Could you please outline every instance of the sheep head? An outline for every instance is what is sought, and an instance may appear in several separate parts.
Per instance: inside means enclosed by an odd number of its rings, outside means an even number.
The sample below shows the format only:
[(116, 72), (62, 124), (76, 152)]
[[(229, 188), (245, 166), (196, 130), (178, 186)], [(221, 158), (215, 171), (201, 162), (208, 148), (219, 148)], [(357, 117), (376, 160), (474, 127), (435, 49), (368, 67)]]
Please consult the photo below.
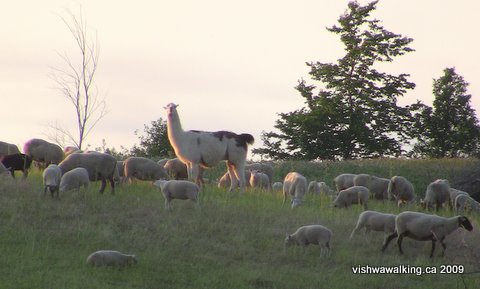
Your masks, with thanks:
[(467, 217), (463, 216), (459, 216), (458, 221), (459, 223), (459, 227), (463, 227), (465, 229), (469, 231), (472, 231), (473, 229), (473, 227), (471, 223)]

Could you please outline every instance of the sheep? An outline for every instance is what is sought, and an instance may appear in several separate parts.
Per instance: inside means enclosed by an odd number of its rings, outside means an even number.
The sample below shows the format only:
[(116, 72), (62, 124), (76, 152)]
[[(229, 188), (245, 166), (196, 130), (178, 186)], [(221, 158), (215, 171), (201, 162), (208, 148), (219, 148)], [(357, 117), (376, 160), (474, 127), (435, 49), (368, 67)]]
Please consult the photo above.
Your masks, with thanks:
[(261, 172), (267, 175), (268, 177), (269, 182), (268, 183), (268, 190), (271, 190), (273, 181), (273, 177), (274, 171), (272, 165), (271, 165), (267, 163), (254, 163), (246, 165), (245, 169), (251, 171), (256, 171)]
[[(176, 158), (172, 159), (167, 160), (163, 166), (166, 171), (168, 175), (172, 179), (178, 180), (183, 179), (188, 179), (187, 167), (180, 159)], [(197, 183), (201, 184), (204, 185), (203, 174), (204, 169), (201, 167), (199, 167), (199, 171), (197, 179)]]
[[(231, 185), (230, 175), (228, 171), (219, 179), (218, 184), (218, 188), (222, 188), (227, 187)], [(244, 170), (245, 174), (245, 178), (246, 180), (250, 180), (251, 174), (252, 173), (248, 170)], [(246, 187), (250, 187), (250, 183), (249, 181), (247, 182), (246, 183)]]
[(422, 206), (426, 209), (430, 210), (434, 205), (437, 211), (446, 203), (450, 201), (450, 189), (449, 182), (444, 179), (438, 179), (428, 185), (425, 195), (425, 199), (421, 201)]
[(272, 185), (272, 190), (275, 191), (282, 191), (283, 187), (283, 183), (281, 182), (274, 182)]
[(285, 177), (283, 184), (283, 197), (284, 195), (282, 206), (283, 207), (286, 201), (287, 194), (292, 197), (292, 203), (291, 207), (294, 208), (301, 204), (303, 200), (304, 195), (307, 189), (307, 182), (306, 178), (302, 175), (296, 172), (289, 172)]
[[(71, 170), (67, 172), (62, 175), (59, 187), (59, 192), (62, 193), (76, 189), (78, 192), (82, 186), (86, 189), (89, 185), (90, 182), (89, 177), (89, 173), (85, 168), (79, 167)], [(59, 197), (58, 192), (57, 193), (57, 197)]]
[(110, 250), (101, 250), (93, 253), (88, 256), (86, 263), (92, 266), (109, 266), (126, 267), (137, 263), (136, 255), (132, 255), (124, 254), (118, 251)]
[(381, 178), (376, 176), (365, 174), (359, 174), (354, 177), (353, 182), (353, 186), (362, 186), (367, 187), (370, 191), (371, 195), (376, 199), (380, 200), (384, 200), (388, 198), (388, 187), (390, 179)]
[(44, 195), (46, 194), (47, 190), (51, 193), (51, 197), (54, 198), (55, 191), (57, 194), (57, 198), (59, 198), (59, 191), (62, 174), (61, 169), (57, 166), (59, 165), (51, 164), (43, 171), (43, 175)]
[(269, 179), (268, 175), (264, 173), (259, 171), (253, 170), (250, 176), (249, 183), (252, 188), (257, 188), (265, 190), (271, 190), (271, 188)]
[(320, 254), (321, 258), (324, 254), (324, 250), (326, 256), (330, 255), (330, 242), (332, 235), (332, 231), (326, 227), (321, 225), (307, 225), (301, 227), (297, 229), (295, 233), (286, 236), (284, 243), (284, 247), (285, 253), (287, 247), (294, 245), (301, 246), (303, 250), (303, 253), (305, 253), (305, 248), (310, 244), (319, 245), (321, 249)]
[(393, 199), (397, 200), (397, 206), (400, 207), (404, 203), (411, 204), (416, 200), (416, 196), (414, 190), (413, 184), (404, 177), (400, 176), (393, 176), (390, 180), (388, 187), (388, 199)]
[(329, 188), (327, 184), (324, 182), (311, 181), (308, 186), (307, 192), (313, 194), (320, 194), (329, 195), (333, 194), (333, 190)]
[(480, 213), (480, 204), (467, 194), (467, 195), (463, 194), (459, 194), (455, 199), (455, 210), (457, 214), (462, 213), (467, 209), (469, 209), (475, 212)]
[(354, 236), (360, 229), (365, 228), (365, 237), (367, 240), (367, 235), (371, 230), (376, 231), (380, 231), (384, 232), (384, 240), (383, 244), (385, 244), (387, 237), (395, 231), (395, 221), (396, 215), (393, 214), (383, 213), (375, 211), (363, 211), (359, 216), (356, 226), (350, 236), (351, 240)]
[(160, 179), (168, 179), (165, 169), (156, 162), (147, 158), (141, 157), (128, 157), (124, 162), (124, 174), (125, 178), (131, 179), (135, 178), (140, 180), (149, 181), (154, 181)]
[(470, 195), (466, 192), (452, 188), (449, 188), (450, 199), (449, 202), (449, 207), (452, 209), (455, 205), (455, 200), (458, 195), (464, 195), (468, 196)]
[(353, 186), (354, 185), (353, 180), (356, 175), (354, 174), (348, 174), (344, 173), (346, 174), (341, 174), (337, 176), (334, 178), (334, 182), (336, 187), (337, 192), (341, 192), (340, 191), (348, 188)]
[(343, 207), (347, 208), (352, 204), (362, 204), (365, 210), (367, 210), (367, 205), (370, 193), (368, 188), (361, 186), (354, 186), (343, 190), (339, 192), (336, 198), (333, 202), (333, 207)]
[(11, 173), (10, 170), (5, 167), (1, 161), (0, 164), (0, 177), (11, 177)]
[(173, 199), (190, 200), (198, 204), (198, 200), (200, 188), (197, 184), (189, 181), (183, 180), (168, 180), (170, 181), (162, 180), (158, 180), (153, 183), (153, 185), (160, 188), (164, 196), (165, 200), (165, 207), (168, 211), (172, 209), (171, 202)]
[(169, 159), (165, 158), (163, 159), (161, 159), (156, 162), (163, 167), (164, 167), (167, 162)]
[(16, 153), (14, 154), (7, 155), (0, 157), (0, 161), (4, 166), (6, 168), (10, 171), (10, 173), (13, 178), (15, 177), (14, 173), (17, 169), (18, 170), (22, 171), (24, 179), (28, 176), (28, 171), (31, 165), (32, 161), (31, 157), (27, 155), (20, 153)]
[(171, 103), (165, 107), (168, 113), (167, 120), (167, 131), (169, 140), (178, 158), (187, 165), (188, 179), (196, 181), (199, 170), (199, 166), (206, 168), (215, 166), (220, 160), (225, 160), (231, 177), (231, 182), (230, 191), (234, 191), (239, 181), (240, 190), (243, 191), (246, 183), (245, 177), (243, 173), (245, 167), (248, 145), (254, 144), (254, 137), (250, 134), (236, 134), (232, 132), (224, 131), (213, 132), (191, 131), (183, 131), (177, 109), (178, 105)]
[(59, 165), (60, 168), (63, 174), (75, 168), (80, 167), (85, 168), (88, 172), (90, 182), (91, 181), (101, 180), (100, 194), (104, 192), (106, 185), (106, 181), (109, 180), (111, 188), (111, 193), (115, 194), (115, 181), (120, 179), (117, 168), (116, 169), (117, 162), (115, 158), (109, 154), (96, 152), (85, 152), (83, 153), (76, 153), (68, 155)]
[(444, 256), (446, 248), (444, 241), (445, 237), (460, 227), (462, 227), (468, 231), (472, 231), (473, 227), (468, 218), (464, 216), (457, 216), (448, 218), (444, 217), (417, 212), (405, 211), (396, 216), (395, 222), (396, 230), (389, 236), (383, 246), (381, 251), (384, 252), (390, 241), (398, 236), (397, 242), (400, 254), (403, 254), (402, 245), (402, 241), (405, 236), (420, 241), (432, 240), (432, 245), (430, 254), (430, 258), (433, 258), (436, 241), (439, 241), (443, 248), (442, 256)]
[(25, 143), (23, 149), (24, 153), (30, 156), (33, 160), (38, 162), (43, 163), (47, 166), (52, 163), (55, 164), (59, 164), (63, 160), (64, 156), (63, 151), (61, 147), (55, 144), (46, 141), (42, 139), (31, 139)]
[(81, 151), (78, 147), (72, 146), (67, 146), (63, 148), (64, 155), (67, 156), (70, 154), (78, 152), (82, 152)]
[(16, 154), (21, 153), (16, 145), (1, 141), (0, 142), (0, 157), (7, 155)]

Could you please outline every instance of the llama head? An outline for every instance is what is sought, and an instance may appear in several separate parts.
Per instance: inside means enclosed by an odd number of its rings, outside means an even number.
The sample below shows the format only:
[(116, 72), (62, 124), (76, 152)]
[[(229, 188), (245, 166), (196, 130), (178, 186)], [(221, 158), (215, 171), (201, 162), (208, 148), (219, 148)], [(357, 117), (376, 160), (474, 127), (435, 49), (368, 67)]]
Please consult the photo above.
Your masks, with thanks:
[(172, 103), (167, 104), (164, 108), (167, 110), (168, 115), (171, 115), (176, 109), (179, 105)]

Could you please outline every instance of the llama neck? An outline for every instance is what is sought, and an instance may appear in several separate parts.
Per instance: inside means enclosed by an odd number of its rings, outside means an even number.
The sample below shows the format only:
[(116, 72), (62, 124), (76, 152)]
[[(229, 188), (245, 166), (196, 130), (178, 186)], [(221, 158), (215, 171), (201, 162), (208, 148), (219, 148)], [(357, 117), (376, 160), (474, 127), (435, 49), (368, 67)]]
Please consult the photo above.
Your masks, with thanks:
[(171, 143), (175, 150), (177, 150), (180, 140), (183, 136), (185, 132), (182, 128), (180, 120), (178, 114), (176, 110), (174, 110), (168, 115), (167, 130), (168, 137)]

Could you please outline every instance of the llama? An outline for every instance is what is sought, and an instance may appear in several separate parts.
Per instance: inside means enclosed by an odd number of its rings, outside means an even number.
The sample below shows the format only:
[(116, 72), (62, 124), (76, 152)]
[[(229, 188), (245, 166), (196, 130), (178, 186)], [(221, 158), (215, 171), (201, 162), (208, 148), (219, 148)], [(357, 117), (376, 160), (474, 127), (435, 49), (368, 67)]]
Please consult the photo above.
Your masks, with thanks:
[(167, 122), (167, 131), (169, 140), (178, 158), (187, 165), (188, 179), (198, 182), (199, 167), (206, 168), (214, 166), (224, 159), (231, 178), (230, 192), (234, 190), (238, 183), (242, 192), (246, 183), (244, 172), (248, 147), (248, 144), (253, 144), (254, 140), (253, 136), (249, 134), (237, 134), (227, 131), (210, 132), (196, 131), (184, 131), (181, 125), (180, 119), (177, 110), (178, 105), (171, 103), (165, 107), (168, 113)]

